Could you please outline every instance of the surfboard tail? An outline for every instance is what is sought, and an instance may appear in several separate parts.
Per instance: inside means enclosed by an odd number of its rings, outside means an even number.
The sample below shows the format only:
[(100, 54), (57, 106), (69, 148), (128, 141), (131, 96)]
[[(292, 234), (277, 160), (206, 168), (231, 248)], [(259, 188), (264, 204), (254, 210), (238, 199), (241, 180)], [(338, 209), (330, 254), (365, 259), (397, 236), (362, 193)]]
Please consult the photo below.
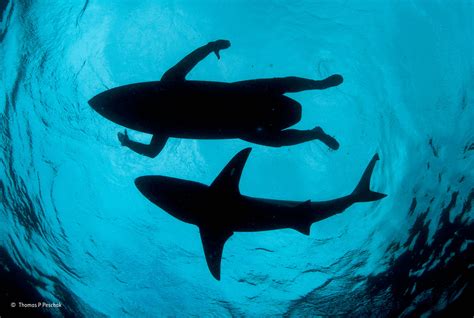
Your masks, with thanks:
[(371, 178), (376, 162), (379, 158), (378, 154), (375, 154), (369, 163), (364, 172), (358, 184), (355, 189), (351, 194), (356, 202), (367, 202), (376, 201), (382, 199), (388, 195), (382, 193), (376, 192), (370, 190), (370, 182)]

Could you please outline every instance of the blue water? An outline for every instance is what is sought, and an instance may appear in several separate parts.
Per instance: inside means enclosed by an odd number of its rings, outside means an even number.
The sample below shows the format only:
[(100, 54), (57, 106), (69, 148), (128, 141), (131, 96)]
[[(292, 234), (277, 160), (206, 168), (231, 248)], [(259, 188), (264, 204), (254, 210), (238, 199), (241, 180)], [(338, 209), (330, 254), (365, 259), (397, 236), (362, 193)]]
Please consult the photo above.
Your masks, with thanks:
[[(24, 274), (43, 299), (63, 303), (62, 309), (45, 311), (57, 315), (129, 317), (181, 316), (362, 316), (421, 316), (462, 308), (470, 316), (474, 310), (462, 307), (474, 290), (473, 159), (474, 142), (473, 73), (473, 1), (252, 1), (89, 1), (3, 1), (0, 27), (0, 148), (0, 245), (11, 262), (9, 266)], [(372, 177), (373, 189), (390, 195), (382, 201), (355, 205), (341, 214), (313, 225), (309, 238), (293, 230), (235, 234), (224, 246), (221, 282), (214, 280), (206, 265), (197, 227), (180, 222), (146, 200), (132, 183), (140, 175), (157, 174), (210, 183), (233, 155), (251, 144), (238, 140), (204, 141), (171, 139), (157, 159), (144, 158), (119, 145), (116, 133), (124, 129), (96, 114), (86, 102), (101, 91), (124, 84), (156, 80), (188, 52), (210, 41), (229, 38), (233, 46), (222, 52), (220, 61), (211, 55), (194, 69), (188, 79), (228, 81), (291, 75), (319, 79), (337, 73), (344, 75), (344, 84), (327, 90), (287, 94), (303, 105), (303, 118), (296, 128), (309, 129), (319, 125), (340, 141), (341, 149), (333, 151), (316, 141), (279, 149), (255, 145), (241, 179), (241, 193), (253, 196), (293, 200), (325, 200), (351, 192), (371, 156), (377, 151), (381, 158)], [(130, 131), (131, 137), (146, 142), (149, 137)]]

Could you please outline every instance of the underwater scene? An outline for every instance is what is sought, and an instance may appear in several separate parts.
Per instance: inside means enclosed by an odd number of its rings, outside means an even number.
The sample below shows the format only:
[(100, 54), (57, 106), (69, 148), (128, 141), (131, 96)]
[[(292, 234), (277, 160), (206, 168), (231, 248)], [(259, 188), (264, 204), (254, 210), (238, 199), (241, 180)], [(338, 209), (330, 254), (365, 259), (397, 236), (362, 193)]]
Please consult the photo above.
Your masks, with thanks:
[(58, 1), (0, 0), (0, 317), (472, 317), (474, 313), (474, 216), (472, 207), (474, 196), (474, 2), (469, 0), (442, 1), (434, 0), (324, 0), (228, 0)]

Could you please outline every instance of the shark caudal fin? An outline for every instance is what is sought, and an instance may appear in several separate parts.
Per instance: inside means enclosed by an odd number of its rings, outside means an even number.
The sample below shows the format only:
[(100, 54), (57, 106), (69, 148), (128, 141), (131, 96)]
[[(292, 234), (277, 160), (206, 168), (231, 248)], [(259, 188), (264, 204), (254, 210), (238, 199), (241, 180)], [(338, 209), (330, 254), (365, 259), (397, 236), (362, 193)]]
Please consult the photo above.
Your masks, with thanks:
[(381, 199), (387, 196), (386, 194), (375, 192), (370, 190), (370, 181), (376, 162), (379, 158), (378, 154), (375, 154), (369, 163), (364, 172), (358, 184), (355, 189), (351, 194), (356, 202), (365, 202), (376, 201)]

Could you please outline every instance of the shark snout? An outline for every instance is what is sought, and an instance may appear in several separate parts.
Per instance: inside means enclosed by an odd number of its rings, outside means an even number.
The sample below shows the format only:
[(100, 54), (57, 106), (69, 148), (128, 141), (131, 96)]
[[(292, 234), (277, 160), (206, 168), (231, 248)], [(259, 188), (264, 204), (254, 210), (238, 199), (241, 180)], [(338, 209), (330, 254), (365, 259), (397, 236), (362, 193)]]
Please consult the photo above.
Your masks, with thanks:
[(162, 176), (142, 176), (135, 179), (134, 183), (138, 190), (147, 198), (152, 201), (160, 200), (164, 199), (174, 193), (175, 188), (173, 186), (173, 178), (166, 177)]

